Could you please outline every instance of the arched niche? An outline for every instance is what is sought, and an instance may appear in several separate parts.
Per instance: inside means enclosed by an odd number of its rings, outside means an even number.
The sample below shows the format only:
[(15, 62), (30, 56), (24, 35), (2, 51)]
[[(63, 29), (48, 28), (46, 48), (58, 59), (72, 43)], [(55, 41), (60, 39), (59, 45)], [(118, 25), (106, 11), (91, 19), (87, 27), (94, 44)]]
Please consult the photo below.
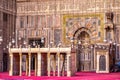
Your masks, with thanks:
[(74, 40), (77, 40), (73, 42), (77, 42), (75, 44), (77, 47), (76, 51), (78, 52), (76, 52), (77, 58), (77, 71), (92, 71), (93, 65), (92, 66), (93, 61), (92, 56), (94, 56), (94, 55), (91, 51), (91, 32), (88, 28), (83, 27), (79, 28), (75, 31), (73, 36)]
[(82, 28), (79, 28), (74, 32), (73, 37), (74, 39), (78, 39), (77, 38), (80, 34), (80, 33), (84, 31), (85, 32), (89, 35), (90, 35), (91, 38), (91, 31), (88, 29), (84, 27), (80, 27)]

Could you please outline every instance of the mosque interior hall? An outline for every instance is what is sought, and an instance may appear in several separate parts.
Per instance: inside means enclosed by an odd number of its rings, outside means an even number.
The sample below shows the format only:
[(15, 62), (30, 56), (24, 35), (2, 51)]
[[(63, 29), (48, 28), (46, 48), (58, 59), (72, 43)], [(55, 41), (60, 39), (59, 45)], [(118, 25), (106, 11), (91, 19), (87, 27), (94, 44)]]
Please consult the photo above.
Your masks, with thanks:
[[(17, 75), (21, 76), (24, 71), (26, 76), (30, 76), (33, 71), (35, 76), (51, 76), (51, 72), (53, 76), (74, 76), (76, 72), (86, 72), (107, 73), (111, 73), (116, 71), (115, 67), (116, 63), (120, 63), (120, 4), (120, 0), (0, 0), (0, 72), (8, 72), (10, 77), (11, 76)], [(120, 72), (120, 67), (119, 70)]]

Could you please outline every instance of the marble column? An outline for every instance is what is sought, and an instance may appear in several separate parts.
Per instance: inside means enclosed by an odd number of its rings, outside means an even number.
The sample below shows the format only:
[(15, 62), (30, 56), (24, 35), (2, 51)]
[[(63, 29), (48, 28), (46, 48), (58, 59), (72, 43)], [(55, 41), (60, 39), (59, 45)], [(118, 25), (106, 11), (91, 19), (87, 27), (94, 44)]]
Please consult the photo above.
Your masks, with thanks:
[(35, 77), (37, 74), (37, 56), (35, 54)]
[(97, 60), (96, 55), (96, 46), (94, 44), (94, 70), (96, 70), (96, 58)]
[(10, 53), (10, 65), (9, 76), (12, 76), (13, 74), (13, 53)]
[(29, 71), (28, 64), (29, 64), (28, 61), (28, 55), (26, 55), (26, 75), (28, 75), (28, 69)]
[(96, 72), (97, 74), (99, 71), (99, 60), (100, 56), (98, 51), (97, 53), (97, 61)]
[(50, 76), (50, 70), (51, 72), (50, 67), (50, 52), (48, 52), (47, 55), (47, 64), (48, 76)]
[(22, 53), (19, 53), (20, 59), (20, 68), (19, 75), (22, 76)]
[(70, 53), (67, 53), (67, 76), (70, 77), (71, 76), (70, 65)]
[(31, 53), (28, 53), (29, 59), (29, 69), (28, 76), (31, 76)]
[(58, 70), (57, 68), (58, 72), (57, 70), (58, 74), (58, 78), (60, 75), (60, 53), (58, 51), (57, 55), (58, 57), (57, 61), (58, 61), (57, 67), (58, 65)]
[(37, 65), (38, 63), (37, 68), (37, 76), (41, 76), (41, 53), (39, 53), (41, 52), (37, 53)]
[(65, 59), (66, 55), (64, 53), (62, 56), (62, 62), (63, 66), (60, 67), (63, 67), (62, 72), (62, 76), (65, 76)]

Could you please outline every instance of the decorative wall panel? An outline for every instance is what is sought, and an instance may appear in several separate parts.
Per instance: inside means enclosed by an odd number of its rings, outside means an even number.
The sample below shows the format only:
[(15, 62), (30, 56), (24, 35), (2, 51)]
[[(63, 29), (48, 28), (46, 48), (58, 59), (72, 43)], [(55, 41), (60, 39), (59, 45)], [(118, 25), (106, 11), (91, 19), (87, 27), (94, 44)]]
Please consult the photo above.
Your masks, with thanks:
[(63, 18), (63, 38), (65, 42), (66, 40), (66, 36), (70, 37), (74, 37), (73, 36), (75, 32), (76, 31), (80, 28), (85, 28), (89, 30), (90, 30), (91, 34), (90, 32), (91, 38), (91, 39), (102, 40), (103, 38), (104, 37), (100, 35), (99, 36), (99, 32), (103, 35), (104, 35), (104, 28), (103, 19), (103, 15), (101, 14), (93, 14), (87, 15), (89, 14), (85, 15), (77, 15), (73, 14), (75, 15), (64, 15)]

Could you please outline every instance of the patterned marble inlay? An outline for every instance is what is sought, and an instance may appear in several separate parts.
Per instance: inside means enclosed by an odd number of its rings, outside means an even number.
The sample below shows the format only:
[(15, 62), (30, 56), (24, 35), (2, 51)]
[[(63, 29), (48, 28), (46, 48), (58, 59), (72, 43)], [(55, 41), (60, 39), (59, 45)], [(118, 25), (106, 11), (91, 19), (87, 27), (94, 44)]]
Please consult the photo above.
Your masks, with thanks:
[(91, 38), (91, 39), (95, 39), (100, 40), (102, 35), (104, 34), (103, 28), (103, 24), (102, 20), (103, 22), (103, 17), (101, 13), (101, 15), (99, 14), (92, 14), (88, 15), (64, 15), (63, 20), (63, 24), (64, 24), (63, 28), (64, 30), (63, 31), (64, 35), (63, 33), (64, 37), (64, 42), (66, 38), (66, 36), (73, 37), (74, 33), (80, 28), (84, 28), (88, 29), (91, 33), (90, 32)]

